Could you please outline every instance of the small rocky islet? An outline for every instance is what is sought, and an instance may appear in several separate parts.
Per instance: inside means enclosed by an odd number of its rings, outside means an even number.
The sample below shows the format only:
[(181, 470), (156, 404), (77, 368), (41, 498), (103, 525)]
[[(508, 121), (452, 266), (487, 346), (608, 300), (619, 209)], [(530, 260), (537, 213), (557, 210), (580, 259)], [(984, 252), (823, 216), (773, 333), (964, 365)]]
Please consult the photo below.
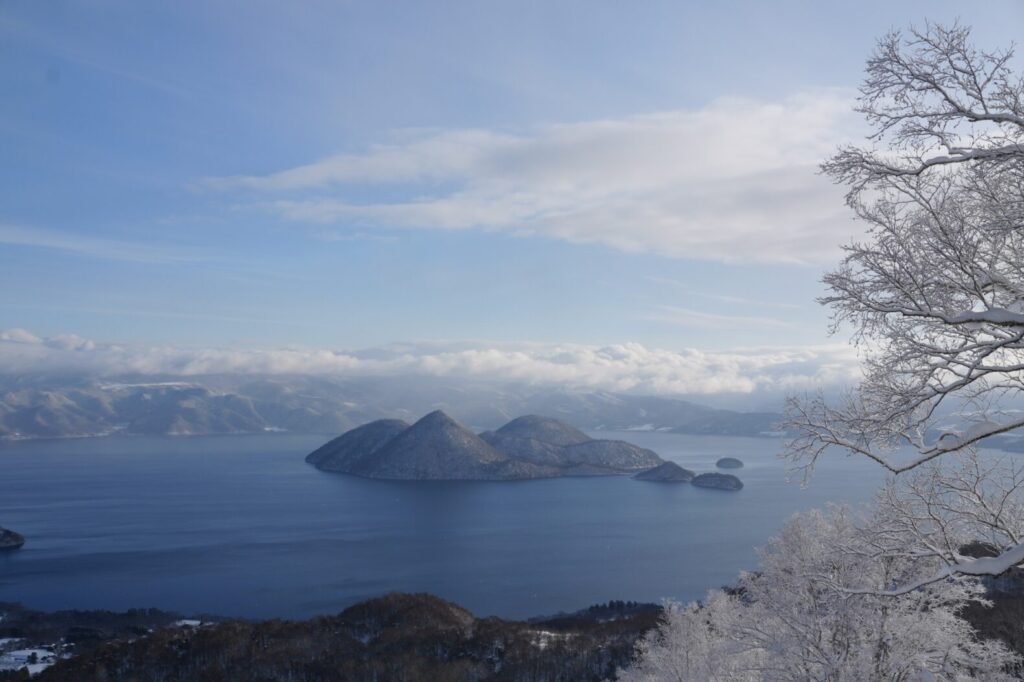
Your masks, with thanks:
[(743, 488), (743, 483), (739, 478), (731, 474), (713, 473), (705, 473), (694, 477), (690, 482), (693, 485), (699, 487), (723, 490), (736, 491)]
[(744, 485), (739, 478), (731, 474), (711, 473), (697, 474), (672, 462), (665, 463), (647, 471), (642, 472), (633, 476), (635, 480), (671, 483), (689, 483), (698, 487), (734, 491), (742, 489)]
[(14, 531), (0, 527), (0, 551), (13, 550), (21, 548), (25, 543), (25, 537)]
[(690, 482), (703, 487), (731, 490), (742, 489), (742, 483), (734, 476), (723, 474), (697, 474), (659, 456), (654, 452), (623, 441), (596, 439), (559, 420), (535, 415), (519, 416), (498, 429), (477, 434), (438, 409), (410, 425), (403, 420), (389, 419), (373, 421), (350, 430), (309, 454), (305, 461), (322, 470), (376, 479), (398, 480), (516, 480), (576, 476), (632, 475), (637, 480), (675, 483)]
[(717, 468), (726, 469), (736, 469), (745, 467), (743, 461), (737, 458), (731, 457), (724, 457), (717, 460), (716, 465)]

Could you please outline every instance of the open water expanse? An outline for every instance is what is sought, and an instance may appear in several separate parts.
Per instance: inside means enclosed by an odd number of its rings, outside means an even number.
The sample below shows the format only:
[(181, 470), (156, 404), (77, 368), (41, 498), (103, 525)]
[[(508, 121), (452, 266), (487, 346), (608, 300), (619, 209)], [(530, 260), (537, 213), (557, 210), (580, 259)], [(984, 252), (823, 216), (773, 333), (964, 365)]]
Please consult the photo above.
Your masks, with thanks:
[(390, 591), (430, 592), (459, 603), (480, 616), (526, 617), (576, 609), (611, 599), (654, 601), (669, 597), (686, 600), (700, 599), (708, 589), (732, 582), (739, 570), (756, 567), (756, 551), (792, 513), (834, 501), (866, 502), (884, 477), (868, 462), (836, 456), (823, 463), (807, 489), (786, 481), (785, 463), (777, 459), (780, 440), (640, 432), (591, 434), (628, 440), (698, 472), (712, 471), (719, 456), (738, 456), (747, 466), (736, 472), (747, 486), (739, 493), (700, 489), (689, 485), (639, 482), (626, 477), (572, 478), (522, 482), (383, 482), (321, 472), (302, 460), (324, 437), (279, 434), (189, 438), (133, 437), (0, 443), (0, 525), (19, 531), (29, 539), (23, 550), (0, 554), (0, 601), (17, 601), (36, 609), (156, 607), (184, 612), (249, 617), (302, 617), (338, 611), (352, 603)]

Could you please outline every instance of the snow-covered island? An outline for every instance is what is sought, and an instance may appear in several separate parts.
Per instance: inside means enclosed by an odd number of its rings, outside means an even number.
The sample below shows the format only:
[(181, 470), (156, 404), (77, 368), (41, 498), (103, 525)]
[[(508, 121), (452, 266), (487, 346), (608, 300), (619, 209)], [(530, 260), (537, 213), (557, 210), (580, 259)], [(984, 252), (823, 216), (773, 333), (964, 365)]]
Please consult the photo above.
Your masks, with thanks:
[(380, 479), (407, 480), (515, 480), (571, 476), (598, 476), (632, 474), (663, 464), (664, 460), (652, 451), (622, 441), (594, 439), (577, 429), (558, 420), (532, 415), (517, 418), (498, 429), (477, 434), (438, 409), (410, 425), (401, 420), (377, 420), (352, 429), (308, 455), (305, 460), (322, 470)]
[(744, 486), (736, 476), (714, 473), (697, 475), (673, 462), (666, 461), (654, 452), (623, 441), (595, 439), (576, 428), (556, 419), (533, 415), (516, 418), (498, 429), (477, 434), (438, 409), (411, 425), (396, 419), (376, 420), (350, 430), (307, 455), (306, 461), (322, 470), (378, 479), (403, 480), (517, 480), (572, 476), (633, 475), (636, 480), (678, 483), (693, 482), (697, 486), (738, 491)]

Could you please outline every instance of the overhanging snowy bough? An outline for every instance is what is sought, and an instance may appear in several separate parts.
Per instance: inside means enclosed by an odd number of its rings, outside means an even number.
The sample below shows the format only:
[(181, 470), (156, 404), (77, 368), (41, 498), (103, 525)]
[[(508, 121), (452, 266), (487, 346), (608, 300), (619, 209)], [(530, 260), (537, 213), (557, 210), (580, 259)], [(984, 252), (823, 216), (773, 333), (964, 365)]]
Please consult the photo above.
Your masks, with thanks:
[[(886, 36), (870, 60), (858, 107), (875, 130), (869, 147), (845, 147), (822, 166), (825, 173), (848, 187), (847, 202), (867, 229), (865, 237), (845, 247), (847, 257), (823, 279), (830, 292), (821, 301), (832, 308), (835, 330), (849, 325), (863, 358), (863, 383), (836, 402), (817, 395), (791, 398), (787, 403), (788, 453), (796, 467), (808, 474), (824, 451), (835, 448), (872, 459), (895, 475), (885, 492), (899, 542), (887, 549), (884, 533), (878, 551), (911, 551), (934, 557), (942, 563), (933, 574), (891, 587), (891, 593), (904, 593), (931, 582), (963, 576), (997, 575), (1023, 563), (1020, 474), (1011, 462), (990, 463), (975, 450), (993, 436), (1012, 435), (1024, 426), (1024, 207), (1024, 81), (1012, 71), (1013, 51), (983, 52), (971, 46), (967, 28), (927, 25), (923, 30)], [(964, 555), (961, 543), (981, 540), (991, 549), (985, 557)]]

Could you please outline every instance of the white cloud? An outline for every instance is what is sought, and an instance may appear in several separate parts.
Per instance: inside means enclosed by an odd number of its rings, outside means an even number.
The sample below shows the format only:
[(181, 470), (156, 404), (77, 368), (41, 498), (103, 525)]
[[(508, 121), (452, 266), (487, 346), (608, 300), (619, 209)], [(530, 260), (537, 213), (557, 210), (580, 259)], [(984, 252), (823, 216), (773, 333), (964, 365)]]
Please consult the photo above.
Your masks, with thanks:
[(40, 344), (44, 341), (39, 337), (24, 329), (18, 328), (14, 328), (7, 330), (0, 330), (0, 341), (5, 341), (23, 344)]
[(15, 375), (39, 373), (81, 372), (100, 377), (134, 374), (186, 376), (219, 373), (278, 374), (307, 374), (345, 376), (399, 376), (410, 375), (521, 382), (533, 384), (642, 393), (695, 395), (789, 391), (849, 383), (858, 379), (858, 363), (853, 349), (848, 345), (724, 350), (712, 352), (690, 349), (675, 351), (648, 348), (636, 343), (600, 346), (574, 345), (409, 344), (356, 351), (301, 349), (245, 350), (203, 349), (163, 346), (149, 347), (96, 343), (72, 336), (42, 339), (20, 329), (0, 333), (0, 374)]
[[(839, 190), (817, 173), (817, 165), (841, 143), (858, 136), (849, 92), (830, 90), (793, 96), (776, 102), (724, 97), (698, 109), (541, 127), (516, 134), (477, 130), (414, 133), (395, 143), (376, 146), (361, 154), (345, 154), (268, 175), (206, 179), (205, 184), (213, 188), (251, 190), (266, 198), (261, 204), (294, 221), (345, 225), (356, 229), (383, 228), (477, 229), (543, 236), (581, 243), (601, 243), (625, 251), (732, 262), (815, 262), (834, 259), (839, 245), (855, 231)], [(403, 199), (368, 203), (357, 200), (362, 190), (387, 185)]]

